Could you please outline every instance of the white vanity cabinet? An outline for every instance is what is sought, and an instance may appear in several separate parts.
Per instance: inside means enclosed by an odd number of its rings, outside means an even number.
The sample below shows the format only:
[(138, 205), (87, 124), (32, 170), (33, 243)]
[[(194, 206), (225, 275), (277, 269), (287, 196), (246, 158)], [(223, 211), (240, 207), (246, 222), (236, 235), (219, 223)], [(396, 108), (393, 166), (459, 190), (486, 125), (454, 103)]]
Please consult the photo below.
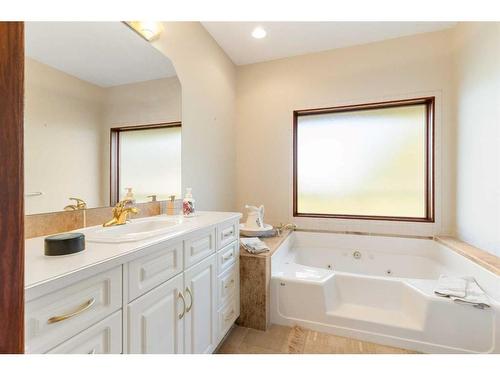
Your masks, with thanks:
[(37, 293), (31, 290), (26, 305), (26, 353), (79, 353), (83, 354), (126, 353), (158, 353), (169, 354), (180, 353), (197, 354), (213, 352), (239, 315), (239, 267), (238, 218), (233, 215), (230, 220), (226, 220), (199, 228), (139, 249), (135, 256), (124, 256), (122, 263), (108, 269), (101, 264), (96, 266), (96, 274), (90, 274), (91, 267), (84, 270), (89, 277), (75, 276), (75, 282), (58, 285), (49, 292)]
[(183, 275), (180, 274), (135, 300), (128, 305), (128, 352), (136, 354), (175, 353), (184, 353), (184, 303), (178, 303), (181, 298), (183, 289)]
[(239, 315), (240, 311), (240, 298), (239, 289), (240, 285), (239, 278), (239, 224), (237, 220), (225, 223), (219, 224), (217, 232), (219, 248), (217, 254), (217, 339), (219, 343), (222, 340), (229, 330)]
[(217, 330), (217, 315), (216, 257), (214, 254), (186, 271), (184, 275), (186, 298), (187, 305), (185, 319), (185, 353), (192, 354), (211, 353), (216, 347), (218, 343)]
[[(223, 337), (222, 331), (227, 331), (237, 318), (237, 308), (233, 309), (233, 316), (225, 315), (224, 327), (219, 328), (220, 309), (226, 300), (221, 300), (219, 284), (222, 276), (219, 271), (232, 264), (231, 272), (231, 286), (234, 290), (239, 281), (233, 270), (238, 262), (238, 242), (236, 236), (230, 245), (217, 250), (216, 235), (220, 230), (219, 226), (195, 232), (183, 241), (184, 258), (184, 272), (178, 275), (135, 300), (128, 305), (128, 347), (130, 353), (177, 353), (200, 354), (213, 352)], [(163, 256), (151, 254), (148, 259), (156, 259), (159, 264), (166, 264)], [(130, 291), (138, 290), (132, 283), (140, 281), (137, 277), (129, 278)], [(148, 263), (150, 268), (164, 270), (163, 266)], [(222, 228), (230, 227), (235, 228), (235, 223), (222, 223)], [(233, 294), (229, 295), (233, 300), (233, 304), (240, 300)], [(168, 253), (168, 250), (160, 250), (157, 254)], [(179, 247), (174, 245), (172, 249)]]

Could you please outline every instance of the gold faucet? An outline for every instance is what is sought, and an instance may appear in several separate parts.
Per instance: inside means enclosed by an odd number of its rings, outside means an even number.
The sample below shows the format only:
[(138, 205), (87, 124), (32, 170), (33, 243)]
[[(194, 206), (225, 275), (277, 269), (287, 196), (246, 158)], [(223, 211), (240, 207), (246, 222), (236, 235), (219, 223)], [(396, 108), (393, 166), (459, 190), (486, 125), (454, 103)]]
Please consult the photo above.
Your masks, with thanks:
[(126, 223), (130, 214), (136, 214), (140, 211), (136, 207), (126, 206), (134, 202), (130, 199), (124, 199), (126, 200), (119, 201), (112, 210), (113, 218), (107, 222), (102, 225), (106, 227), (118, 225), (122, 225)]
[(87, 205), (85, 201), (79, 198), (76, 198), (70, 197), (69, 200), (73, 200), (76, 201), (76, 204), (70, 205), (65, 206), (64, 209), (66, 211), (79, 210), (83, 210), (87, 208)]
[(287, 230), (291, 230), (293, 231), (297, 229), (297, 225), (292, 223), (290, 223), (285, 225), (282, 223), (281, 223), (275, 228), (279, 237), (280, 236), (281, 236), (284, 231)]

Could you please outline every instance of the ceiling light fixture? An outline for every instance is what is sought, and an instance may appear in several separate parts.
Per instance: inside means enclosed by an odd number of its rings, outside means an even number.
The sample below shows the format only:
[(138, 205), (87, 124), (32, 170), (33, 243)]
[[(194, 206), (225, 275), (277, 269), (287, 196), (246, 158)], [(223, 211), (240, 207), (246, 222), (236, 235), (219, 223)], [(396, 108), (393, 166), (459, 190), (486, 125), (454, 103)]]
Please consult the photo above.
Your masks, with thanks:
[(161, 22), (147, 21), (125, 21), (124, 23), (128, 26), (134, 31), (149, 42), (153, 41), (157, 39), (161, 33), (163, 29)]
[(258, 27), (255, 27), (251, 34), (254, 38), (258, 39), (262, 39), (262, 38), (266, 37), (267, 33), (261, 26), (256, 26)]

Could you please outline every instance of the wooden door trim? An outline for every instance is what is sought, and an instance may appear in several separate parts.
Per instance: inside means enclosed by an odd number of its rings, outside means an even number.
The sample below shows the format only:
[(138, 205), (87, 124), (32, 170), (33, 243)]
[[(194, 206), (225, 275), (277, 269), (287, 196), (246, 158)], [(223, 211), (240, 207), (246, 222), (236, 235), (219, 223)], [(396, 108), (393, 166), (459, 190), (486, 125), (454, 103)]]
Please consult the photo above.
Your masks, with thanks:
[(24, 87), (24, 24), (20, 22), (0, 22), (0, 96), (1, 100), (0, 109), (0, 240), (0, 353), (24, 353), (24, 188), (23, 147)]

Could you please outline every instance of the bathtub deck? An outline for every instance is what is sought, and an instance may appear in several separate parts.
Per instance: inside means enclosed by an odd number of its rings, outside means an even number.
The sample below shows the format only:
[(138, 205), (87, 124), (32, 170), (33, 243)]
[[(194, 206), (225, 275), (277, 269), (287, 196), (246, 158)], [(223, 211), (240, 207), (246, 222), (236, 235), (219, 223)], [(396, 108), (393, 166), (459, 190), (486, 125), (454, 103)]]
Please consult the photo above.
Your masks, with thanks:
[(262, 331), (239, 326), (235, 326), (218, 350), (217, 354), (414, 354), (417, 352), (367, 342), (323, 333), (310, 330), (299, 327), (288, 327), (276, 325), (272, 325), (267, 331)]

